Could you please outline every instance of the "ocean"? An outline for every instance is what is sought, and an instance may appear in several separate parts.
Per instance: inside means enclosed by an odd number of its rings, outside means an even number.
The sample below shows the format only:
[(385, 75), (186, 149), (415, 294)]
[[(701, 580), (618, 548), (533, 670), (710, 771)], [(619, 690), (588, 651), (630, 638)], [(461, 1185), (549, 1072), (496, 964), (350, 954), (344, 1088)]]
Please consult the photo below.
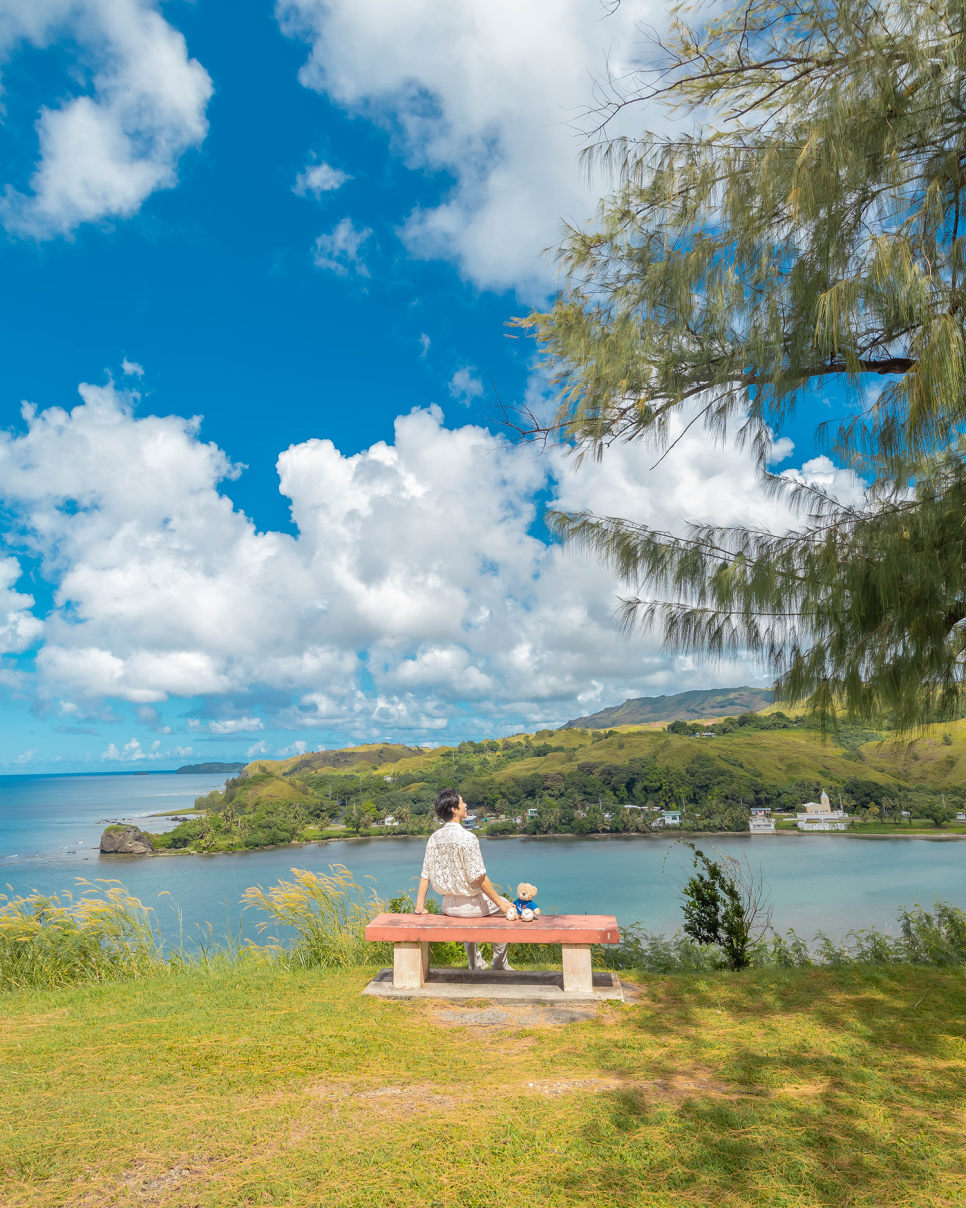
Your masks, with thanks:
[[(75, 891), (78, 879), (118, 881), (157, 912), (158, 924), (167, 937), (193, 943), (211, 926), (216, 939), (228, 929), (257, 938), (257, 912), (240, 910), (242, 890), (256, 883), (266, 887), (288, 877), (293, 866), (325, 873), (332, 864), (345, 864), (359, 882), (384, 897), (416, 890), (426, 838), (349, 839), (297, 847), (215, 856), (124, 857), (99, 855), (99, 836), (108, 821), (132, 822), (157, 832), (175, 824), (151, 814), (190, 807), (196, 797), (224, 784), (224, 776), (151, 773), (110, 775), (0, 776), (0, 881), (9, 893)], [(790, 834), (774, 836), (719, 836), (694, 839), (701, 849), (746, 856), (769, 890), (777, 930), (792, 928), (809, 940), (818, 929), (842, 938), (850, 929), (873, 926), (896, 931), (897, 906), (931, 905), (937, 897), (966, 908), (966, 840), (870, 838)], [(678, 885), (690, 873), (690, 854), (673, 834), (649, 838), (613, 836), (481, 840), (487, 869), (495, 883), (514, 889), (520, 879), (537, 885), (540, 907), (567, 913), (612, 913), (624, 924), (639, 921), (656, 932), (672, 932), (681, 925)]]

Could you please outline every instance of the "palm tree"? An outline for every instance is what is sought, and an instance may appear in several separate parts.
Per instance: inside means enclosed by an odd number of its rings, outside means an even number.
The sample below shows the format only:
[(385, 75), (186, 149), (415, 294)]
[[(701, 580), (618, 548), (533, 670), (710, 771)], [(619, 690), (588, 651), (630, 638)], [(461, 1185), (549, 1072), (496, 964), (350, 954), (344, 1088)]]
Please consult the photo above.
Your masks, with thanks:
[(538, 818), (539, 828), (542, 833), (554, 833), (559, 825), (560, 821), (560, 811), (559, 807), (555, 801), (548, 801), (541, 809)]

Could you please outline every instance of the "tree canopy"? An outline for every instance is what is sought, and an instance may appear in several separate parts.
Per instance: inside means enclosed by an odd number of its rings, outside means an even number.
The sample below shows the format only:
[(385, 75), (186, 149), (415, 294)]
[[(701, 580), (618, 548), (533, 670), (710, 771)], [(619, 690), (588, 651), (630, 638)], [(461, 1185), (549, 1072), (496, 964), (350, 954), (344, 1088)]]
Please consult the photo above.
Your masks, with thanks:
[(822, 439), (869, 483), (862, 504), (847, 506), (820, 490), (763, 476), (800, 513), (802, 525), (789, 533), (697, 526), (679, 538), (621, 518), (556, 514), (557, 530), (615, 564), (635, 590), (623, 603), (624, 623), (662, 623), (666, 644), (720, 655), (750, 648), (776, 669), (779, 700), (806, 699), (829, 727), (843, 703), (850, 720), (912, 730), (960, 708), (966, 588), (963, 578), (966, 489), (960, 433), (965, 395), (961, 195), (966, 173), (966, 7), (961, 3), (751, 0), (699, 24), (697, 10), (681, 10), (653, 63), (629, 88), (615, 86), (601, 112), (602, 136), (613, 111), (642, 102), (663, 103), (702, 119), (691, 132), (598, 141), (587, 153), (589, 166), (609, 170), (615, 183), (591, 228), (567, 228), (559, 253), (565, 283), (551, 310), (519, 321), (545, 348), (561, 399), (554, 429), (581, 454), (599, 455), (611, 442), (644, 438), (666, 445), (672, 416), (754, 442), (763, 463), (772, 432), (809, 391), (837, 389), (845, 419)]

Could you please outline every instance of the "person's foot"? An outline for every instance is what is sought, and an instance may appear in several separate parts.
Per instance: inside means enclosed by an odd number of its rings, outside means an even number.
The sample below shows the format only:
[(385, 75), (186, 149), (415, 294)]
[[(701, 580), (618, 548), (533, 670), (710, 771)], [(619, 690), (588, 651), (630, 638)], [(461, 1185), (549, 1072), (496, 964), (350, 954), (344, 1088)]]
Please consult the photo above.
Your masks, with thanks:
[(489, 968), (489, 964), (485, 960), (479, 959), (470, 971), (474, 972), (477, 971), (484, 971)]
[(516, 971), (508, 962), (501, 966), (494, 966), (494, 971)]

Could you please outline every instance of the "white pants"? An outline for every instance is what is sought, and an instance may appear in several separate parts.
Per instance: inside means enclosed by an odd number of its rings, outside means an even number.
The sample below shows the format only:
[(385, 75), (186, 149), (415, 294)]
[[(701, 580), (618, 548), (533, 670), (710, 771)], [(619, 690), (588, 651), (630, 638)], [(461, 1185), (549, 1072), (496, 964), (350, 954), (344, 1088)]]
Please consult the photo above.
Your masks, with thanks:
[[(482, 893), (471, 897), (459, 895), (444, 895), (442, 901), (442, 913), (451, 917), (470, 918), (483, 917), (502, 914), (500, 908)], [(496, 970), (509, 968), (507, 957), (507, 944), (494, 944), (492, 968)], [(476, 942), (466, 942), (464, 945), (470, 970), (474, 970), (481, 965), (478, 955), (478, 947)]]

